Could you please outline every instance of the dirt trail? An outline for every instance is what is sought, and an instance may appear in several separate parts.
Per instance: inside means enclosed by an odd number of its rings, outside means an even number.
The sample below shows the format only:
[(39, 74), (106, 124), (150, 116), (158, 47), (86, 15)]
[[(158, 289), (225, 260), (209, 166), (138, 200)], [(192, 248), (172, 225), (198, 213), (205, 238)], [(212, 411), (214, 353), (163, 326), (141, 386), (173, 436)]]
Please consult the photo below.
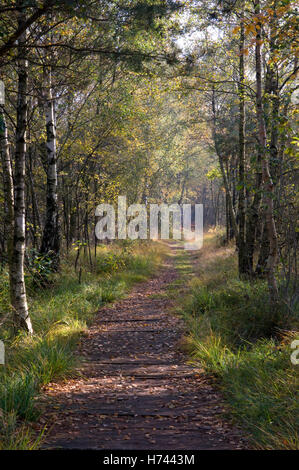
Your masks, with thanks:
[(179, 450), (224, 449), (239, 449), (244, 447), (240, 433), (222, 418), (223, 408), (220, 397), (202, 371), (186, 364), (186, 357), (179, 351), (178, 344), (184, 328), (180, 319), (170, 314), (171, 300), (165, 296), (158, 296), (179, 276), (173, 264), (176, 248), (172, 246), (173, 254), (157, 277), (137, 286), (127, 298), (100, 310), (93, 325), (82, 342), (79, 353), (85, 357), (82, 373), (82, 378), (68, 381), (62, 384), (50, 384), (46, 391), (46, 408), (47, 424), (50, 429), (43, 447), (49, 449), (175, 449)]

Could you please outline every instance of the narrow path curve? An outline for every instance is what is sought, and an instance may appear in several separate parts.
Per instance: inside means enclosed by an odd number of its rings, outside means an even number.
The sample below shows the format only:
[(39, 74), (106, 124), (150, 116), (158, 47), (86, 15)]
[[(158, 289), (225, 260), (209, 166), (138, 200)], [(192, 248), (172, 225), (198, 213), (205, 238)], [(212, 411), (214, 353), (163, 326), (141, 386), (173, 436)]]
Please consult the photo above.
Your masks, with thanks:
[(87, 336), (83, 339), (79, 353), (85, 357), (81, 378), (67, 381), (61, 384), (50, 384), (46, 390), (46, 408), (47, 424), (50, 429), (44, 444), (45, 449), (165, 449), (170, 450), (239, 449), (244, 447), (240, 432), (223, 419), (223, 405), (220, 397), (202, 371), (186, 364), (186, 357), (179, 351), (178, 344), (183, 332), (184, 326), (179, 318), (169, 313), (172, 302), (168, 297), (162, 295), (169, 284), (178, 278), (174, 263), (177, 247), (172, 246), (172, 254), (158, 276), (135, 287), (127, 298), (100, 310)]

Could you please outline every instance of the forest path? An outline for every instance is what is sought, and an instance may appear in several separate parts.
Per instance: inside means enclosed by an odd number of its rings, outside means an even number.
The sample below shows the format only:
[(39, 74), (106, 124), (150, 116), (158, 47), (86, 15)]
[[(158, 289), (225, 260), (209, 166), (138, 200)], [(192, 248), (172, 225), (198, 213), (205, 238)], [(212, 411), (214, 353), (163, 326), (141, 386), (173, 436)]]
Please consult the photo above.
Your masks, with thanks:
[(48, 449), (165, 449), (187, 450), (216, 449), (244, 449), (241, 433), (223, 418), (223, 404), (220, 396), (202, 371), (186, 364), (186, 358), (178, 346), (185, 328), (180, 318), (168, 312), (173, 303), (166, 289), (178, 280), (179, 273), (175, 266), (180, 246), (171, 244), (171, 254), (156, 277), (136, 286), (128, 297), (100, 310), (80, 347), (79, 354), (85, 358), (81, 371), (82, 377), (58, 384), (50, 384), (45, 390), (47, 425), (49, 429), (43, 448)]

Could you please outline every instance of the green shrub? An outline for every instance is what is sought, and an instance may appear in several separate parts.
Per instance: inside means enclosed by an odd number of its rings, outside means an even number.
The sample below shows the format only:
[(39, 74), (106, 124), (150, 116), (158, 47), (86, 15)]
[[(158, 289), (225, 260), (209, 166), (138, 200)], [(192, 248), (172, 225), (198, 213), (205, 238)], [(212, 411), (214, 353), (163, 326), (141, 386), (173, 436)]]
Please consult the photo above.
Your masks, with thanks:
[(122, 253), (106, 253), (100, 256), (97, 260), (97, 266), (96, 264), (97, 273), (113, 273), (117, 271), (122, 270), (127, 266), (130, 260), (130, 255), (126, 252)]

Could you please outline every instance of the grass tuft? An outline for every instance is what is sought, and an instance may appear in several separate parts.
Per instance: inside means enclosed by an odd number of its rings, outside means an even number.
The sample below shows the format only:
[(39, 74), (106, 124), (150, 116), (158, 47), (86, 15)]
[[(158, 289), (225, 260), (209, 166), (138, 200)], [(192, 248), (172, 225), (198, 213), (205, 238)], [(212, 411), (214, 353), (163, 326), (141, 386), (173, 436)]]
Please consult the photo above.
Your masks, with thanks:
[[(155, 272), (165, 254), (165, 248), (160, 244), (137, 242), (117, 243), (98, 247), (96, 259), (93, 258), (91, 266), (89, 257), (80, 254), (77, 272), (73, 267), (77, 252), (73, 251), (61, 261), (61, 272), (50, 276), (48, 288), (41, 288), (28, 273), (26, 279), (30, 305), (30, 311), (35, 334), (31, 337), (21, 333), (16, 337), (13, 336), (12, 326), (9, 320), (0, 327), (0, 339), (4, 341), (6, 350), (6, 365), (0, 367), (0, 449), (29, 449), (38, 448), (42, 436), (34, 440), (28, 423), (37, 419), (40, 413), (36, 404), (41, 387), (50, 382), (60, 380), (73, 375), (79, 358), (73, 353), (81, 335), (86, 329), (101, 306), (124, 297), (134, 284), (145, 280)], [(5, 313), (9, 313), (8, 276), (6, 272), (0, 276), (0, 305)]]
[(219, 246), (215, 235), (207, 234), (203, 250), (193, 264), (196, 276), (190, 280), (188, 293), (181, 303), (179, 309), (185, 320), (189, 333), (185, 340), (185, 347), (194, 361), (201, 364), (207, 372), (214, 374), (217, 378), (232, 412), (236, 419), (250, 435), (253, 446), (263, 449), (299, 449), (299, 435), (298, 366), (291, 363), (290, 357), (291, 353), (290, 344), (293, 339), (299, 338), (298, 331), (299, 320), (298, 307), (291, 315), (283, 301), (275, 310), (269, 303), (267, 287), (264, 281), (242, 281), (237, 278), (236, 255), (231, 247)]

